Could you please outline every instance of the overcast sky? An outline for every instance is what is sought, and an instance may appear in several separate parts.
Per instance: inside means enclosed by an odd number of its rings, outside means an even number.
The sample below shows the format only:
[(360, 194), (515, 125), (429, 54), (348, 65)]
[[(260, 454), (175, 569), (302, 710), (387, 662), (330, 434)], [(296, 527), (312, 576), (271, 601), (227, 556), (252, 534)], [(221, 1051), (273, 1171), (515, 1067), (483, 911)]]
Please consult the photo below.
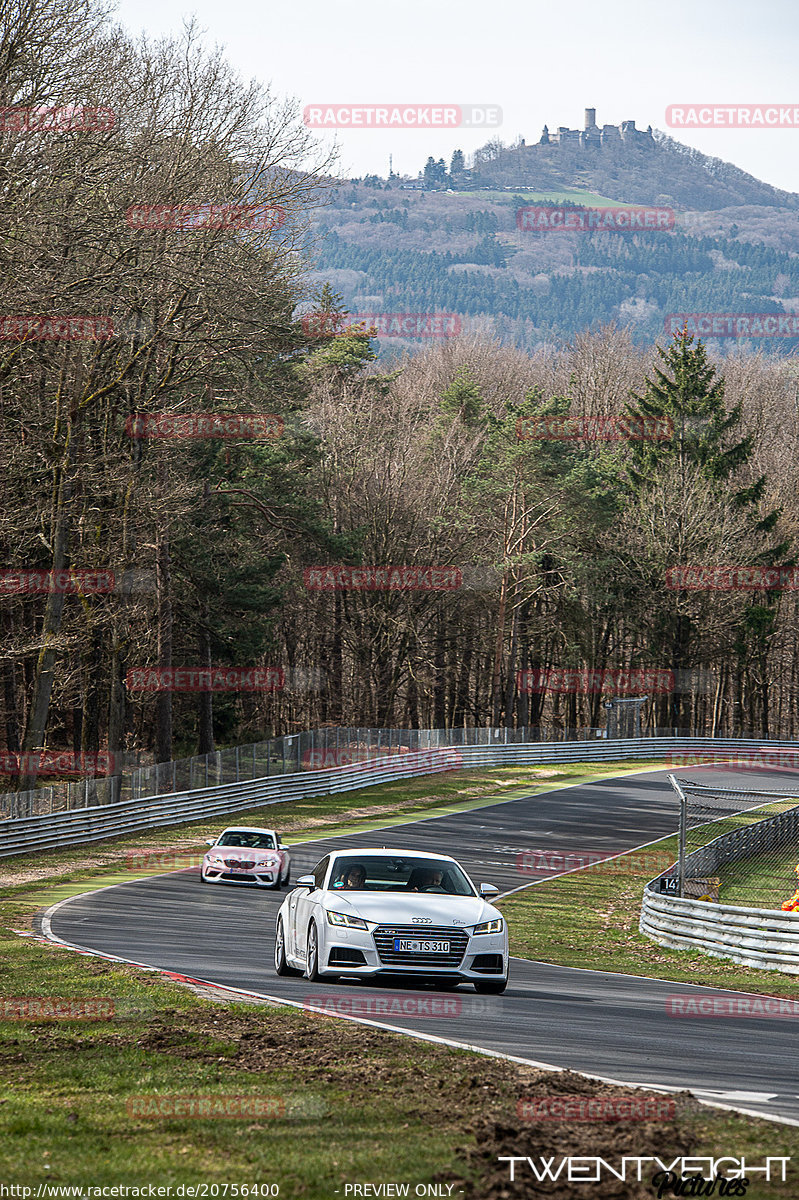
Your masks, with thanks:
[[(503, 123), (492, 134), (511, 144), (520, 134), (529, 141), (538, 139), (543, 125), (582, 127), (585, 106), (596, 107), (598, 124), (634, 119), (640, 129), (652, 125), (775, 186), (799, 192), (799, 128), (678, 131), (666, 125), (666, 107), (680, 103), (799, 105), (799, 4), (794, 0), (637, 0), (549, 0), (401, 0), (294, 0), (285, 6), (248, 0), (120, 0), (119, 17), (128, 30), (158, 35), (178, 32), (185, 17), (196, 14), (209, 42), (225, 45), (229, 59), (245, 78), (254, 77), (301, 104), (384, 103), (494, 104), (502, 107)], [(430, 155), (449, 161), (454, 148), (469, 153), (488, 139), (480, 130), (339, 130), (341, 175), (387, 174), (390, 153), (395, 171), (415, 175)]]

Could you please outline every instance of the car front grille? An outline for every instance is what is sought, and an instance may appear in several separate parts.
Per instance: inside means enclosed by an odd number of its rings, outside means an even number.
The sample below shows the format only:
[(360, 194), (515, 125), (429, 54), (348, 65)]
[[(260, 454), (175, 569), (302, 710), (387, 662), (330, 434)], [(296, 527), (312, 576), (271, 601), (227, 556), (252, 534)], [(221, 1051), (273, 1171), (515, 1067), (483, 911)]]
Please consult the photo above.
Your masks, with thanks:
[[(455, 967), (461, 963), (468, 943), (468, 936), (464, 930), (450, 927), (426, 925), (398, 925), (396, 926), (381, 926), (375, 929), (373, 936), (380, 961), (383, 965), (408, 968), (433, 967)], [(394, 949), (394, 941), (397, 937), (405, 939), (442, 940), (449, 942), (449, 953), (402, 952)]]
[(229, 872), (223, 872), (220, 876), (220, 878), (227, 881), (240, 882), (257, 882), (257, 878), (255, 874), (240, 872), (233, 873)]
[(228, 858), (222, 860), (227, 867), (233, 867), (243, 869), (248, 871), (252, 871), (256, 865), (255, 861), (244, 861), (237, 858)]

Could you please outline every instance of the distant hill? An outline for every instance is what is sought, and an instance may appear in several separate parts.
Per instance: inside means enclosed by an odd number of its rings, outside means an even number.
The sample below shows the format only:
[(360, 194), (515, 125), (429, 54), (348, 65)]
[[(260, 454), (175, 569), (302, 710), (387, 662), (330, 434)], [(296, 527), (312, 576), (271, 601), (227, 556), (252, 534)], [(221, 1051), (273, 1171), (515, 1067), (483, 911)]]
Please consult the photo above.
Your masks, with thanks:
[[(341, 184), (315, 219), (318, 278), (330, 281), (352, 313), (459, 313), (463, 330), (478, 329), (529, 350), (611, 321), (630, 327), (636, 342), (664, 341), (664, 322), (672, 313), (799, 313), (799, 196), (763, 184), (735, 167), (689, 149), (662, 135), (634, 131), (634, 136), (595, 146), (564, 143), (504, 148), (489, 143), (462, 175), (446, 177), (453, 190), (419, 190), (418, 180), (375, 178)], [(590, 207), (624, 203), (674, 208), (677, 222), (672, 232), (611, 233), (527, 232), (517, 228), (516, 213), (521, 206), (566, 204)], [(786, 354), (797, 353), (796, 337), (750, 341), (748, 345)], [(399, 348), (418, 349), (423, 342), (385, 338), (378, 343), (382, 353)], [(741, 345), (737, 338), (718, 339), (714, 347), (723, 354)]]
[(543, 190), (559, 186), (575, 187), (616, 197), (621, 202), (643, 204), (653, 203), (668, 204), (681, 209), (714, 210), (735, 205), (765, 205), (793, 209), (799, 208), (799, 195), (778, 189), (762, 182), (731, 164), (704, 154), (680, 143), (665, 133), (656, 130), (651, 140), (641, 133), (633, 140), (618, 140), (582, 145), (570, 141), (554, 144), (517, 146), (497, 151), (490, 145), (477, 152), (477, 162), (471, 172), (470, 187), (522, 187)]

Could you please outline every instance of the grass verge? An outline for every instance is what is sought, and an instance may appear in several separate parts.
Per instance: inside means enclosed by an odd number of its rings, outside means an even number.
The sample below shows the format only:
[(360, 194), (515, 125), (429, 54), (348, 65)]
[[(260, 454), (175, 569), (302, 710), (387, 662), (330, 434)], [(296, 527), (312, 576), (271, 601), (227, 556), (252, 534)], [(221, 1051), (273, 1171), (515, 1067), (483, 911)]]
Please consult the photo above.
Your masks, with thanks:
[(509, 925), (511, 954), (564, 966), (631, 974), (687, 983), (789, 997), (799, 997), (799, 980), (796, 976), (746, 967), (731, 960), (714, 958), (689, 950), (673, 950), (661, 946), (637, 932), (644, 886), (654, 876), (653, 860), (675, 861), (678, 840), (674, 837), (657, 842), (640, 852), (632, 852), (553, 879), (544, 880), (499, 902)]
[(237, 821), (250, 825), (277, 826), (288, 845), (308, 839), (362, 831), (470, 809), (518, 797), (533, 790), (542, 791), (663, 766), (653, 761), (615, 764), (596, 763), (533, 767), (463, 770), (381, 784), (368, 788), (245, 809), (226, 816), (180, 824), (95, 843), (0, 859), (0, 884), (11, 895), (16, 887), (35, 879), (53, 882), (104, 876), (111, 867), (134, 873), (143, 855), (165, 851), (191, 855), (207, 850), (204, 840)]
[[(346, 1196), (346, 1184), (408, 1183), (410, 1195), (429, 1186), (477, 1200), (531, 1195), (529, 1176), (512, 1185), (498, 1156), (600, 1156), (616, 1164), (622, 1155), (741, 1157), (799, 1156), (799, 1129), (706, 1109), (683, 1093), (666, 1109), (661, 1097), (647, 1120), (527, 1120), (530, 1100), (629, 1098), (632, 1092), (569, 1073), (550, 1073), (284, 1007), (247, 1005), (199, 996), (158, 974), (73, 953), (16, 933), (29, 907), (23, 892), (0, 909), (0, 1068), (0, 1178), (5, 1184), (65, 1186), (236, 1185), (239, 1189), (277, 1185), (280, 1197), (325, 1200)], [(10, 1020), (9, 996), (103, 1000), (103, 1021)], [(786, 1184), (753, 1185), (747, 1196), (786, 1200), (797, 1191), (790, 1171)], [(647, 1177), (643, 1183), (603, 1190), (602, 1195), (650, 1197), (655, 1194)], [(546, 1186), (549, 1197), (574, 1197), (573, 1183)], [(454, 1012), (450, 1037), (459, 1038), (458, 1019)], [(499, 1009), (502, 998), (475, 998)], [(474, 997), (463, 991), (464, 1011)]]

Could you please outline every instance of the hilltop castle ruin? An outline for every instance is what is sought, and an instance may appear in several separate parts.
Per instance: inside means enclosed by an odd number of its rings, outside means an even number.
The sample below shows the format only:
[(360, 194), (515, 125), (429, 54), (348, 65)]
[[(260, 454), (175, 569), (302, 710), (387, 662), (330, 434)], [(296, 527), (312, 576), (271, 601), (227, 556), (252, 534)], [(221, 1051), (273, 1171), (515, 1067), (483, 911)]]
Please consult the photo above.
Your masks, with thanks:
[(551, 134), (545, 124), (538, 145), (570, 144), (582, 147), (600, 147), (607, 142), (623, 142), (655, 145), (651, 124), (646, 132), (636, 129), (635, 120), (622, 121), (618, 126), (605, 124), (601, 127), (596, 124), (596, 108), (585, 108), (585, 126), (583, 130), (574, 130), (561, 126)]

